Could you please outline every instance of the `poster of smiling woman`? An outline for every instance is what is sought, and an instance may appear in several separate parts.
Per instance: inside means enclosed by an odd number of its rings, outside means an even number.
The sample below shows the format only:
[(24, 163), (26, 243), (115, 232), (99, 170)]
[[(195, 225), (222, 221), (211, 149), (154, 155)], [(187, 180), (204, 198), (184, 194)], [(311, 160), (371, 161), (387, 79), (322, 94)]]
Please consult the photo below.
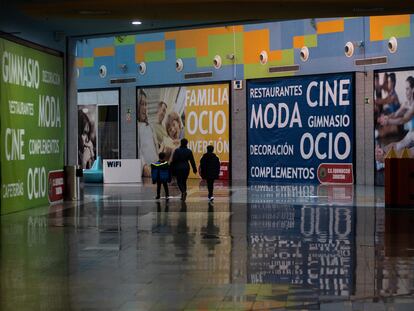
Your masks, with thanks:
[[(213, 145), (216, 153), (219, 157), (221, 162), (220, 179), (229, 179), (229, 155), (230, 151), (229, 134), (229, 84), (210, 84), (160, 88), (137, 88), (137, 153), (143, 164), (143, 176), (150, 176), (150, 164), (158, 159), (158, 153), (163, 152), (167, 154), (167, 159), (171, 161), (174, 150), (180, 145), (181, 138), (186, 138), (189, 142), (188, 146), (193, 152), (197, 166), (201, 157), (206, 151), (207, 145)], [(199, 176), (191, 173), (190, 177), (199, 179)]]

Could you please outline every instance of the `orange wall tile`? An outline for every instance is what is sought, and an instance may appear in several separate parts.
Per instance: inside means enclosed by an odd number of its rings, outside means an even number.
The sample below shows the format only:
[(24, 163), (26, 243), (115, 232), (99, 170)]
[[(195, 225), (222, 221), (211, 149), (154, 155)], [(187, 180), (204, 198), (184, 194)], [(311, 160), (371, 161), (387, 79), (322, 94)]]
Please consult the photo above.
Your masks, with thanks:
[(301, 48), (305, 45), (305, 41), (304, 36), (294, 36), (293, 39), (293, 47), (296, 48)]
[(264, 50), (269, 54), (269, 29), (263, 29), (259, 30), (244, 32), (244, 63), (249, 64), (259, 63), (259, 56), (262, 50)]
[(169, 32), (165, 33), (166, 40), (175, 40), (176, 46), (177, 49), (186, 48), (196, 48), (197, 57), (208, 56), (208, 37), (212, 35), (228, 34), (233, 32), (243, 32), (243, 26), (229, 26), (227, 27), (221, 27), (201, 29), (188, 30)]
[(383, 40), (383, 30), (385, 26), (395, 26), (405, 24), (409, 24), (410, 22), (410, 15), (396, 15), (394, 16), (376, 16), (370, 17), (370, 40), (373, 41)]
[(154, 41), (156, 42), (151, 42), (139, 43), (135, 45), (135, 59), (136, 63), (138, 63), (144, 61), (144, 57), (146, 52), (151, 51), (164, 51), (165, 49), (165, 41)]
[(318, 22), (317, 25), (317, 34), (322, 34), (338, 32), (343, 32), (344, 30), (344, 21), (343, 19), (339, 19), (339, 20), (328, 21), (322, 22)]
[(278, 61), (282, 60), (282, 51), (280, 50), (274, 50), (276, 51), (271, 51), (269, 54), (269, 61)]
[(94, 57), (112, 56), (116, 55), (115, 54), (115, 49), (112, 45), (112, 47), (106, 47), (94, 48), (93, 53)]

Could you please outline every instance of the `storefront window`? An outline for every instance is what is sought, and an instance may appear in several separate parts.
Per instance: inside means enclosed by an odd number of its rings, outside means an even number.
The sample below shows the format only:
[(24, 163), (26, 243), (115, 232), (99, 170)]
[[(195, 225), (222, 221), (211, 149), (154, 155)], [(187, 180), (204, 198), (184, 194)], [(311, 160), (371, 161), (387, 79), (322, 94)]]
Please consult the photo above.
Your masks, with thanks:
[(119, 119), (118, 115), (119, 95), (119, 90), (107, 90), (103, 91), (82, 91), (78, 93), (78, 164), (85, 168), (90, 168), (95, 160), (98, 155), (103, 159), (115, 159), (119, 158)]

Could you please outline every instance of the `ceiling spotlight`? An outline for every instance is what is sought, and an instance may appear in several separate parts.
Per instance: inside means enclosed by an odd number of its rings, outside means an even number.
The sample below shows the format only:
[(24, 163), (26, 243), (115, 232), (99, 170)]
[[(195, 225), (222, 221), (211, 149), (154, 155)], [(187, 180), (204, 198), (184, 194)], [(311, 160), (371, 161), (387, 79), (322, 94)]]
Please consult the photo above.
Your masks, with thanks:
[(143, 23), (140, 21), (132, 21), (132, 25), (140, 25)]

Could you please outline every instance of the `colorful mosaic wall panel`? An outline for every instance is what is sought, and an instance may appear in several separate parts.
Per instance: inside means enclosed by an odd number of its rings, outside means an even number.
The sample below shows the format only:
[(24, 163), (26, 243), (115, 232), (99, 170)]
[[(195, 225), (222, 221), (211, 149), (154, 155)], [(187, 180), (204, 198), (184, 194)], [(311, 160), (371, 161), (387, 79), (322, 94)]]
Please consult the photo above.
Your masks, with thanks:
[[(398, 15), (396, 16), (383, 16), (348, 18), (311, 19), (255, 24), (195, 29), (82, 40), (77, 45), (77, 66), (79, 70), (79, 88), (102, 87), (108, 86), (108, 78), (122, 76), (137, 76), (137, 85), (178, 84), (192, 82), (185, 79), (184, 73), (212, 71), (212, 77), (198, 82), (272, 77), (322, 73), (357, 71), (362, 70), (354, 62), (356, 58), (388, 56), (388, 64), (381, 66), (372, 66), (373, 70), (389, 66), (412, 66), (411, 50), (414, 45), (412, 15)], [(363, 48), (356, 49), (353, 58), (347, 58), (344, 54), (344, 45), (348, 42), (363, 42)], [(299, 71), (270, 73), (268, 67), (299, 65)], [(390, 37), (396, 37), (399, 41), (399, 51), (392, 56), (387, 50), (387, 43)], [(304, 63), (300, 58), (300, 51), (303, 46), (309, 47), (309, 59)], [(140, 62), (146, 62), (147, 70), (146, 75), (139, 75), (137, 68)], [(175, 63), (177, 58), (182, 58), (184, 65), (183, 72), (176, 72)], [(99, 78), (99, 68), (102, 64), (108, 67), (107, 78)], [(221, 69), (214, 69), (213, 60), (217, 54), (221, 57), (222, 65)], [(267, 64), (261, 64), (259, 56), (263, 50), (267, 55)]]

